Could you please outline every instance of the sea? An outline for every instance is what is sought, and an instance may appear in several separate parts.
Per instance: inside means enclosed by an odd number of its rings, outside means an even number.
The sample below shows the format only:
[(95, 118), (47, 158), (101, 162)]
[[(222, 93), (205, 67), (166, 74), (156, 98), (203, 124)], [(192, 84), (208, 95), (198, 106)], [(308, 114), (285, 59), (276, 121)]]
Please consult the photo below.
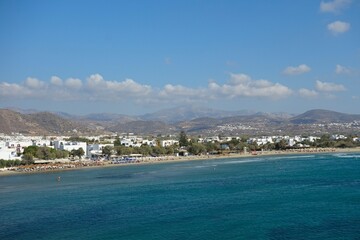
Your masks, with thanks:
[(331, 153), (329, 154), (285, 155), (242, 158), (230, 158), (156, 164), (83, 169), (59, 172), (50, 172), (35, 174), (20, 174), (0, 177), (0, 239), (47, 239), (132, 239), (136, 240), (149, 239), (284, 239), (360, 239), (360, 153)]

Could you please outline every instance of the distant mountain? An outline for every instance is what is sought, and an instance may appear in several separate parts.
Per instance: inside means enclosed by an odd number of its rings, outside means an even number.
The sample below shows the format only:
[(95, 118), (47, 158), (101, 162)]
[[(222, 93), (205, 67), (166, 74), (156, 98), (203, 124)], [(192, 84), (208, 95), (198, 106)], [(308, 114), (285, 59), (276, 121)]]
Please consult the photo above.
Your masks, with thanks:
[(183, 130), (192, 135), (248, 135), (252, 136), (256, 135), (311, 134), (319, 135), (327, 133), (360, 134), (360, 115), (341, 113), (322, 109), (311, 110), (296, 116), (285, 113), (265, 113), (259, 112), (251, 114), (247, 111), (233, 112), (194, 107), (188, 108), (183, 107), (179, 108), (169, 109), (150, 114), (141, 116), (132, 116), (117, 114), (102, 113), (79, 116), (63, 113), (35, 112), (28, 114), (24, 114), (6, 109), (0, 109), (0, 133), (20, 132), (26, 134), (42, 135), (55, 134), (59, 134), (66, 135), (71, 133), (92, 135), (108, 133), (130, 133), (152, 135), (178, 133)]
[(135, 117), (127, 115), (122, 114), (106, 113), (96, 113), (92, 114), (88, 114), (80, 117), (80, 119), (84, 120), (93, 121), (112, 122), (121, 122), (126, 123), (126, 122), (138, 120), (138, 117)]
[(219, 110), (208, 108), (193, 106), (183, 106), (179, 107), (161, 110), (156, 112), (143, 115), (139, 117), (143, 120), (151, 120), (162, 121), (168, 123), (173, 123), (192, 120), (198, 118), (214, 118), (218, 119), (226, 117), (244, 115), (248, 115), (256, 113), (248, 110), (236, 111), (231, 111)]
[(294, 117), (290, 119), (290, 122), (294, 124), (305, 124), (324, 123), (338, 123), (351, 122), (356, 120), (360, 120), (360, 115), (350, 114), (341, 113), (329, 110), (315, 109), (316, 110), (311, 110), (299, 115)]
[(222, 123), (222, 120), (208, 117), (202, 117), (204, 118), (199, 118), (188, 121), (179, 122), (177, 125), (180, 129), (191, 133), (191, 132), (200, 133), (204, 131), (208, 131), (210, 129), (216, 128), (218, 125)]
[(126, 123), (121, 123), (108, 127), (107, 130), (112, 132), (121, 134), (122, 133), (126, 133), (145, 134), (153, 134), (157, 135), (158, 134), (175, 133), (177, 130), (176, 126), (169, 125), (163, 122), (159, 121), (150, 121), (136, 120), (138, 121), (133, 121)]
[(25, 114), (37, 113), (41, 111), (34, 109), (25, 109), (13, 107), (8, 107), (10, 108), (6, 108), (6, 109), (16, 112), (20, 113)]

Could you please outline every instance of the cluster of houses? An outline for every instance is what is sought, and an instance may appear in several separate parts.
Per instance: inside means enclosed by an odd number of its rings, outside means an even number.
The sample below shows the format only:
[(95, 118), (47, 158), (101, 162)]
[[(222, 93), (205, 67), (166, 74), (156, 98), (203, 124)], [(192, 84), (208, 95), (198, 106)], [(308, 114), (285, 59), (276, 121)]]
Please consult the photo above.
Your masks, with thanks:
[(296, 146), (295, 145), (299, 147), (309, 147), (301, 143), (305, 141), (313, 142), (321, 138), (312, 136), (306, 137), (296, 136), (292, 137), (288, 136), (264, 136), (262, 137), (254, 138), (250, 138), (248, 141), (248, 143), (255, 143), (259, 146), (261, 146), (270, 143), (277, 143), (283, 140), (286, 142), (287, 146), (292, 147)]
[[(47, 147), (53, 148), (57, 150), (64, 150), (69, 151), (83, 149), (86, 158), (95, 159), (102, 154), (103, 148), (107, 146), (114, 147), (114, 142), (116, 139), (120, 139), (120, 144), (126, 147), (139, 147), (143, 145), (153, 146), (157, 146), (158, 142), (156, 139), (149, 140), (132, 134), (125, 134), (120, 137), (116, 135), (112, 136), (88, 136), (85, 138), (94, 140), (95, 143), (90, 143), (75, 141), (68, 141), (69, 137), (65, 136), (49, 136), (45, 137), (41, 136), (26, 136), (19, 134), (6, 135), (0, 133), (0, 159), (9, 160), (21, 160), (21, 156), (25, 148), (30, 146)], [(162, 140), (158, 143), (164, 147), (170, 146), (178, 143), (178, 140)], [(96, 143), (97, 142), (106, 142), (104, 143)]]
[[(70, 152), (73, 150), (83, 149), (86, 157), (91, 159), (95, 159), (102, 154), (102, 150), (107, 146), (114, 147), (114, 140), (119, 140), (121, 145), (128, 147), (139, 147), (142, 145), (155, 146), (159, 145), (163, 147), (166, 147), (179, 144), (179, 141), (173, 136), (172, 138), (164, 140), (148, 139), (131, 134), (116, 135), (110, 136), (87, 136), (86, 139), (92, 139), (94, 143), (68, 141), (69, 137), (61, 136), (49, 136), (45, 137), (41, 136), (26, 136), (19, 134), (6, 135), (0, 133), (0, 159), (9, 160), (13, 160), (20, 159), (24, 149), (30, 146), (43, 146), (53, 148), (59, 150), (66, 150)], [(300, 144), (305, 140), (313, 143), (318, 137), (309, 136), (305, 138), (300, 136), (291, 137), (287, 136), (264, 136), (262, 137), (248, 138), (248, 143), (255, 143), (260, 146), (270, 143), (276, 143), (282, 140), (285, 140), (287, 145), (291, 147), (294, 146), (307, 147)], [(234, 139), (240, 140), (240, 137), (225, 137), (213, 136), (211, 137), (199, 138), (197, 142), (204, 143), (216, 142), (225, 143)], [(346, 139), (345, 135), (331, 135), (332, 140)], [(360, 138), (353, 138), (353, 141), (360, 141)]]

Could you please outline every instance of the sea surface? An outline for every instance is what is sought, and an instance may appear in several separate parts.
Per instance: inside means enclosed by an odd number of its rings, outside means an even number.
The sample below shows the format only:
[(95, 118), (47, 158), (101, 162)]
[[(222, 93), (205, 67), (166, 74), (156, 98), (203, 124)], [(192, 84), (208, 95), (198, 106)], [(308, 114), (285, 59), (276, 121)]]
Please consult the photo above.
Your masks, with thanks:
[[(117, 167), (85, 169), (70, 171), (35, 174), (4, 176), (0, 177), (0, 239), (47, 239), (161, 239), (337, 239), (360, 239), (360, 153), (342, 154), (332, 154), (275, 156), (267, 157), (233, 158), (211, 160)], [(62, 181), (56, 181), (59, 175)]]

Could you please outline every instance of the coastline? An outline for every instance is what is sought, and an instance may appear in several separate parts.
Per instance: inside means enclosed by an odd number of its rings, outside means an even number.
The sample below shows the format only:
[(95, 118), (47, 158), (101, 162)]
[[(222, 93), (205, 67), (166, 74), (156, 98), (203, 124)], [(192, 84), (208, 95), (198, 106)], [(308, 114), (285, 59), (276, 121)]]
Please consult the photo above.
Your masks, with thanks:
[(261, 151), (249, 153), (233, 153), (214, 155), (182, 156), (173, 156), (151, 157), (141, 157), (138, 161), (131, 163), (124, 163), (114, 164), (110, 162), (104, 162), (82, 161), (71, 163), (59, 163), (40, 165), (21, 166), (15, 170), (6, 170), (0, 169), (0, 177), (23, 174), (34, 174), (41, 173), (58, 172), (83, 169), (94, 168), (116, 167), (129, 166), (157, 164), (176, 162), (182, 162), (202, 160), (210, 160), (232, 158), (259, 157), (265, 156), (298, 155), (316, 154), (337, 153), (360, 153), (360, 146), (355, 148), (347, 148), (343, 149), (337, 148), (328, 148), (306, 149), (299, 150), (295, 149), (279, 151)]

